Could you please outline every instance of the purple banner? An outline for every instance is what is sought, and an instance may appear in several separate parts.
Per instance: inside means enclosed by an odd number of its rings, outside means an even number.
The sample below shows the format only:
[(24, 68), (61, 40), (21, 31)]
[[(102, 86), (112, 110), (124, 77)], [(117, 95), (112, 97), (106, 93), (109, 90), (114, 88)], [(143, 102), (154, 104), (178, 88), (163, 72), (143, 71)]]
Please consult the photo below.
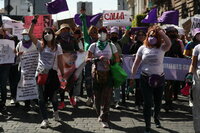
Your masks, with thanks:
[[(175, 58), (165, 57), (164, 60), (164, 71), (166, 80), (173, 80), (184, 81), (185, 76), (188, 72), (191, 61), (190, 59), (179, 58)], [(129, 76), (128, 78), (131, 79), (135, 78), (136, 79), (140, 78), (141, 68), (138, 69), (137, 73), (134, 78), (131, 74), (131, 70), (135, 57), (131, 55), (124, 55), (123, 58), (123, 67)]]

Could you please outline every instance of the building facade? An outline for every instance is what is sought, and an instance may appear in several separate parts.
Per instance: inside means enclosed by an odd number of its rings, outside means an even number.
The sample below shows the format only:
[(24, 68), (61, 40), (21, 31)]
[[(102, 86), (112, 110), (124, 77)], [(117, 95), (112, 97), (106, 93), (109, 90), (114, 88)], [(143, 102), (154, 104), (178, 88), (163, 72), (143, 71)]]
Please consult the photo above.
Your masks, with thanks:
[(83, 2), (79, 1), (81, 2), (77, 2), (77, 13), (80, 13), (80, 9), (83, 8), (87, 9), (86, 10), (86, 14), (88, 15), (92, 15), (94, 13), (92, 12), (93, 10), (92, 2)]
[(128, 5), (126, 0), (118, 0), (118, 10), (128, 10)]
[(52, 1), (50, 0), (5, 0), (4, 3), (5, 8), (4, 9), (4, 14), (8, 15), (25, 16), (29, 16), (35, 14), (48, 14), (47, 10), (45, 6), (45, 3)]

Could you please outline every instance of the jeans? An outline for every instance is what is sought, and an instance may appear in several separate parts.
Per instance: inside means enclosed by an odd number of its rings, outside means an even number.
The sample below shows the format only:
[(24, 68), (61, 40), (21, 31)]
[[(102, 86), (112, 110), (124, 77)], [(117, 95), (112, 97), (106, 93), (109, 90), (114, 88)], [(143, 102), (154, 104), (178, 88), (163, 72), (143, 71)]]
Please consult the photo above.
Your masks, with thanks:
[(10, 65), (4, 64), (5, 65), (0, 65), (0, 85), (1, 99), (1, 104), (5, 105), (7, 97), (7, 91), (6, 87), (9, 76), (10, 69)]
[(73, 96), (79, 96), (81, 92), (81, 87), (82, 83), (81, 85), (82, 81), (82, 72), (81, 72), (76, 82), (75, 81), (75, 85), (73, 91)]
[(92, 73), (91, 75), (92, 67), (92, 63), (87, 63), (85, 67), (85, 86), (87, 91), (87, 95), (88, 97), (92, 97), (93, 96), (92, 83)]
[(120, 94), (120, 87), (116, 88), (114, 88), (114, 101), (116, 102), (120, 102), (121, 97)]
[(46, 104), (48, 100), (48, 97), (52, 103), (54, 112), (58, 110), (57, 107), (58, 107), (57, 92), (56, 90), (50, 90), (44, 89), (46, 88), (42, 85), (38, 85), (38, 90), (39, 94), (38, 101), (40, 110), (43, 120), (48, 119), (47, 114), (47, 109)]
[(18, 83), (20, 80), (20, 75), (21, 77), (20, 73), (21, 74), (19, 70), (18, 69), (18, 65), (13, 65), (13, 67), (12, 65), (10, 69), (9, 80), (10, 85), (11, 97), (15, 99), (16, 99), (16, 95)]
[(141, 80), (137, 79), (134, 81), (136, 82), (135, 95), (135, 105), (137, 106), (141, 106), (143, 102), (143, 98), (140, 87), (140, 81)]
[(154, 102), (154, 118), (158, 118), (159, 116), (161, 105), (162, 98), (163, 94), (164, 86), (156, 88), (151, 88), (148, 83), (148, 77), (141, 75), (140, 82), (140, 86), (142, 91), (144, 102), (144, 108), (143, 113), (145, 121), (146, 127), (149, 128), (151, 127), (151, 116), (152, 112), (151, 108)]

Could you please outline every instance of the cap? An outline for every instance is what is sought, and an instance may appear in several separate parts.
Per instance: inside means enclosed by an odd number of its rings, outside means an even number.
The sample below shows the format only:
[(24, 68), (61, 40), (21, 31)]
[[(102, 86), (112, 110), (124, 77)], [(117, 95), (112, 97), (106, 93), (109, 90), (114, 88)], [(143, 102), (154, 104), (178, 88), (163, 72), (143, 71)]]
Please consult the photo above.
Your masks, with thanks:
[(107, 29), (105, 27), (101, 27), (100, 29), (99, 27), (98, 33), (105, 32), (103, 33), (107, 33)]
[(115, 33), (119, 34), (119, 28), (114, 26), (114, 27), (111, 28), (110, 33)]
[(29, 29), (24, 29), (21, 34), (23, 35), (24, 34), (28, 34), (29, 33)]
[(195, 37), (199, 32), (200, 34), (200, 28), (195, 28), (192, 33), (193, 33), (193, 37)]

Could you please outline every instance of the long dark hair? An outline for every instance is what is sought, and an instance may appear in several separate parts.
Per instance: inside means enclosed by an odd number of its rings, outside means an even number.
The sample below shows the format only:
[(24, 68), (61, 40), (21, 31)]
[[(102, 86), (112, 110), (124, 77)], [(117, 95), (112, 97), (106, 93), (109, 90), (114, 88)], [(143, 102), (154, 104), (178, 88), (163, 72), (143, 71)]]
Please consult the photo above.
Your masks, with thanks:
[(44, 29), (42, 36), (42, 50), (47, 46), (47, 42), (44, 38), (44, 33), (47, 32), (51, 32), (53, 36), (51, 43), (51, 47), (50, 45), (52, 51), (56, 51), (57, 50), (57, 46), (55, 38), (55, 34), (52, 28), (48, 27)]

